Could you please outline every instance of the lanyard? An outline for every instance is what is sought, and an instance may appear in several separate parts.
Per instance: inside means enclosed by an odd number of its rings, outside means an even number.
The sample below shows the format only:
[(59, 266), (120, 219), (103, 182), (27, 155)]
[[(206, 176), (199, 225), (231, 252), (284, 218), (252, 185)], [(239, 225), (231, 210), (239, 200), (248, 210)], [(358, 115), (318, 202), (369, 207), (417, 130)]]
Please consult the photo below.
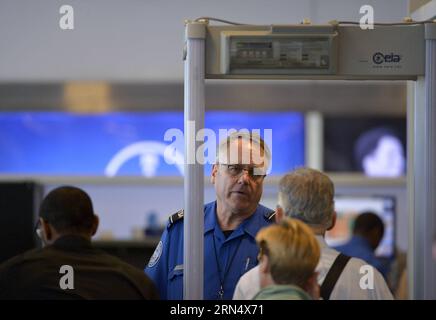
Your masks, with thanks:
[(224, 277), (222, 278), (220, 265), (218, 260), (215, 239), (215, 235), (213, 232), (212, 236), (213, 238), (214, 252), (216, 263), (218, 269), (218, 273), (220, 284), (220, 289), (218, 292), (220, 299), (223, 300), (224, 292), (224, 284), (226, 277), (238, 250), (240, 245), (243, 240), (244, 239), (241, 239), (237, 247), (227, 265), (227, 270), (224, 270)]

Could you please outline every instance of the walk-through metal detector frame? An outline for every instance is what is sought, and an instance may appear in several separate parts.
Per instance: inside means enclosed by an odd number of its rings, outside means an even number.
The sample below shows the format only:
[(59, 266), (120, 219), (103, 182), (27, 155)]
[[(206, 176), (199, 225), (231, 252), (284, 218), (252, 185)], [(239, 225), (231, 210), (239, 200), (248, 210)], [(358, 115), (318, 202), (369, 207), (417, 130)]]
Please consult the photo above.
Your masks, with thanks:
[[(203, 299), (203, 290), (204, 214), (203, 210), (204, 194), (204, 178), (203, 165), (196, 161), (196, 149), (204, 142), (196, 140), (196, 132), (204, 127), (205, 101), (205, 79), (281, 79), (300, 80), (304, 79), (333, 80), (411, 80), (415, 82), (414, 91), (414, 103), (408, 106), (407, 180), (409, 211), (408, 271), (409, 296), (413, 299), (428, 299), (435, 298), (431, 252), (436, 208), (436, 23), (412, 23), (405, 25), (375, 25), (374, 30), (363, 30), (359, 26), (338, 24), (322, 26), (308, 25), (273, 25), (265, 26), (243, 25), (209, 25), (207, 20), (186, 21), (185, 28), (184, 120), (185, 124), (184, 234), (184, 299)], [(270, 70), (260, 71), (232, 69), (226, 52), (230, 37), (242, 36), (266, 37), (273, 36), (285, 37), (289, 35), (300, 37), (313, 36), (314, 33), (328, 36), (332, 41), (329, 70), (291, 70), (275, 72)], [(195, 127), (188, 125), (189, 120), (195, 122)]]

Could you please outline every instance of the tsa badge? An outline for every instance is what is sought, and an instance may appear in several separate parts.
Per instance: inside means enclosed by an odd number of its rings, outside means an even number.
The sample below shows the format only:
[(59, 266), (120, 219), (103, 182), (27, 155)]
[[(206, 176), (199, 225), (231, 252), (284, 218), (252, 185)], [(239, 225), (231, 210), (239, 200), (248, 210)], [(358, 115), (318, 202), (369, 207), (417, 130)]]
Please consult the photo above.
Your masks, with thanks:
[(160, 241), (157, 246), (153, 254), (150, 259), (147, 267), (150, 268), (151, 268), (156, 265), (160, 258), (162, 253), (163, 245), (162, 241)]

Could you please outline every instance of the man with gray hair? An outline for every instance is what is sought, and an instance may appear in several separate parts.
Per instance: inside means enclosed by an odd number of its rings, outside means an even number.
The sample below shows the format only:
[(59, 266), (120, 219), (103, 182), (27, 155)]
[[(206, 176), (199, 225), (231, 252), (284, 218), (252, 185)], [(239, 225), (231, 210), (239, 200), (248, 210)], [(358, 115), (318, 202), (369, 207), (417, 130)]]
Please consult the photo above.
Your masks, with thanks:
[[(321, 257), (316, 270), (318, 274), (318, 282), (321, 286), (321, 297), (325, 300), (389, 300), (393, 298), (382, 275), (374, 268), (368, 265), (362, 260), (348, 257), (327, 246), (324, 237), (326, 231), (334, 227), (336, 220), (336, 214), (334, 210), (334, 185), (328, 176), (319, 171), (308, 168), (300, 168), (286, 175), (280, 180), (279, 187), (278, 204), (276, 214), (276, 221), (279, 222), (286, 216), (298, 219), (306, 223), (314, 232), (321, 248)], [(259, 278), (259, 268), (255, 267), (242, 276), (236, 287), (233, 299), (241, 300), (252, 299), (260, 289)]]

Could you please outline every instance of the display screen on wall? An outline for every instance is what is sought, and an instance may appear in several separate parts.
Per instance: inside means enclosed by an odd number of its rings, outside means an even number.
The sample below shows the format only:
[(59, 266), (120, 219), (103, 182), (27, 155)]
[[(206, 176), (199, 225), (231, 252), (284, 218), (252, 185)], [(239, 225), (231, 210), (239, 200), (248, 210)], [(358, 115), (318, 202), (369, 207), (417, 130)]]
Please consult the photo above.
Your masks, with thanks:
[(324, 170), (331, 172), (361, 172), (368, 176), (377, 177), (396, 177), (405, 175), (406, 171), (406, 128), (407, 126), (405, 117), (382, 118), (366, 117), (338, 117), (328, 116), (324, 118)]
[[(42, 175), (77, 176), (174, 176), (183, 175), (183, 161), (184, 145), (183, 141), (184, 117), (183, 112), (112, 113), (85, 115), (63, 112), (9, 112), (0, 114), (0, 174), (33, 176)], [(273, 159), (271, 174), (277, 176), (304, 164), (304, 117), (302, 113), (288, 112), (224, 112), (212, 111), (206, 113), (205, 127), (215, 132), (218, 144), (221, 130), (244, 129), (259, 133), (271, 146)], [(206, 163), (206, 174), (210, 173), (211, 165)], [(206, 154), (215, 152), (215, 148), (210, 148)], [(172, 152), (168, 152), (168, 146), (172, 147)]]
[(381, 241), (375, 252), (377, 256), (388, 258), (394, 256), (395, 246), (395, 230), (396, 202), (394, 196), (384, 196), (380, 195), (374, 196), (353, 196), (339, 195), (335, 197), (335, 209), (337, 216), (334, 228), (327, 232), (325, 237), (328, 244), (333, 247), (344, 245), (350, 240), (353, 234), (353, 228), (355, 219), (361, 214), (365, 212), (370, 212), (378, 215), (383, 222), (384, 226), (384, 233)]

